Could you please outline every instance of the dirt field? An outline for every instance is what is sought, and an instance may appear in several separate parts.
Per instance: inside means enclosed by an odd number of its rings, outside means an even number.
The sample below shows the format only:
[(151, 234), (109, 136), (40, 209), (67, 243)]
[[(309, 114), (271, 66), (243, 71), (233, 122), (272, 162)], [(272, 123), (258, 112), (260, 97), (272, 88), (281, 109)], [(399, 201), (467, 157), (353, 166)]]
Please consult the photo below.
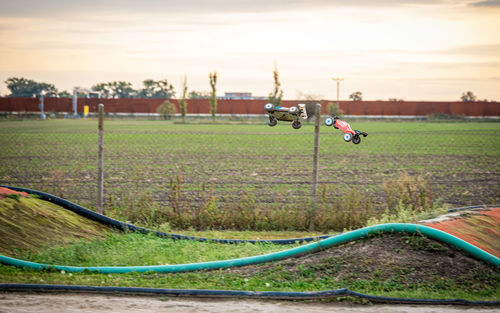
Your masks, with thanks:
[(469, 312), (494, 313), (500, 312), (500, 308), (484, 307), (452, 306), (404, 305), (357, 305), (333, 303), (307, 303), (283, 301), (234, 300), (212, 299), (167, 298), (140, 296), (127, 296), (84, 294), (38, 294), (16, 293), (1, 293), (0, 298), (0, 313), (21, 313), (31, 312), (44, 313), (63, 312), (72, 313), (131, 312), (151, 313), (174, 312), (178, 313), (197, 312), (219, 312), (223, 313), (228, 312), (234, 313), (239, 312), (281, 312), (302, 313), (309, 312), (313, 313), (326, 312), (366, 313), (370, 312), (399, 313), (459, 313)]

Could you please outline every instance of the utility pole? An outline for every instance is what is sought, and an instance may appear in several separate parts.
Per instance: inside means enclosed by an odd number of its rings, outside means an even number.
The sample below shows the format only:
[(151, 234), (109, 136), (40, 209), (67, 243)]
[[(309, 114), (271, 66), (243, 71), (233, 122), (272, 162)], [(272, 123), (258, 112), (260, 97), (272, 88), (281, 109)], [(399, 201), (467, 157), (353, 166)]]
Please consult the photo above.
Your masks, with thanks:
[(39, 106), (41, 113), (41, 119), (44, 120), (46, 119), (46, 116), (44, 112), (44, 100), (45, 92), (43, 89), (40, 94), (40, 102)]
[(103, 133), (104, 111), (104, 106), (102, 103), (98, 105), (98, 202), (97, 204), (99, 213), (104, 215), (103, 204), (103, 187), (104, 183), (103, 166)]
[(339, 90), (340, 82), (344, 80), (343, 78), (330, 78), (335, 81), (336, 81), (337, 85), (337, 103), (339, 106)]

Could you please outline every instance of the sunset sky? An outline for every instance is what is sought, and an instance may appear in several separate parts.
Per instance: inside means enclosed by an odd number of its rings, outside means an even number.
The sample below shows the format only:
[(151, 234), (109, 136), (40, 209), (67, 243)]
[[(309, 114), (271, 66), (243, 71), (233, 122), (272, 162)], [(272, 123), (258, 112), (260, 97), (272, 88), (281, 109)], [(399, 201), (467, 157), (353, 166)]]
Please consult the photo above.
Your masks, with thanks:
[(394, 99), (458, 101), (463, 91), (472, 90), (479, 99), (500, 100), (500, 0), (483, 1), (479, 0), (242, 0), (145, 0), (141, 1), (125, 0), (44, 0), (0, 0), (0, 96), (9, 93), (4, 82), (8, 77), (22, 77), (53, 84), (60, 90), (71, 91), (74, 86), (89, 87), (97, 83), (121, 80), (133, 83), (138, 89), (144, 79), (168, 79), (179, 94), (184, 75), (188, 75), (188, 90), (206, 91), (210, 89), (208, 74), (212, 71), (218, 71), (218, 96), (228, 92), (251, 92), (256, 96), (267, 96), (273, 89), (272, 71), (277, 64), (285, 99), (296, 99), (306, 94), (325, 99), (336, 99), (336, 86), (331, 77), (345, 78), (340, 85), (340, 99), (346, 101), (352, 92), (362, 91), (364, 100)]

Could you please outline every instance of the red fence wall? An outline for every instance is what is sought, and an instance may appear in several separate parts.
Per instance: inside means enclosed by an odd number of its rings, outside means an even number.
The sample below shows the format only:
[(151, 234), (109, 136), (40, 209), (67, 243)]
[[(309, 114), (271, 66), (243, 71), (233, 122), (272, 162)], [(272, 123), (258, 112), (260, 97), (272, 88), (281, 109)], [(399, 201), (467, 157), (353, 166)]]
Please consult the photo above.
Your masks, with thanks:
[[(500, 116), (500, 102), (466, 102), (398, 101), (340, 101), (339, 105), (346, 115), (387, 116), (423, 116), (435, 113), (454, 115), (479, 116)], [(156, 113), (157, 108), (163, 103), (164, 99), (140, 99), (136, 98), (124, 99), (114, 99), (78, 98), (77, 112), (83, 112), (83, 106), (88, 105), (90, 112), (98, 112), (98, 103), (104, 103), (105, 111), (109, 113)], [(265, 114), (264, 107), (266, 100), (219, 100), (217, 102), (217, 114)], [(39, 99), (35, 98), (9, 97), (0, 98), (0, 112), (39, 112)], [(72, 112), (72, 98), (44, 98), (44, 112)], [(210, 114), (210, 104), (208, 99), (189, 99), (187, 113), (194, 114)], [(288, 107), (303, 102), (299, 100), (283, 100), (283, 106)], [(327, 103), (336, 101), (322, 100), (322, 114), (327, 114)], [(175, 104), (179, 110), (178, 100), (170, 99)]]

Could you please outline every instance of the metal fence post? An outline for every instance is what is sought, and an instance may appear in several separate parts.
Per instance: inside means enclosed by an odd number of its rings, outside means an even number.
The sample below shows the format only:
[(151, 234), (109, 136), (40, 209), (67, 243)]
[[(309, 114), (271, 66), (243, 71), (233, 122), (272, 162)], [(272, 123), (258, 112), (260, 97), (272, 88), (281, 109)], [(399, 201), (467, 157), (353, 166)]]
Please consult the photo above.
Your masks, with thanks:
[(319, 157), (319, 140), (320, 126), (321, 108), (321, 104), (317, 102), (316, 107), (315, 117), (314, 140), (313, 168), (312, 191), (312, 200), (309, 217), (309, 231), (314, 231), (314, 215), (316, 207), (316, 198), (318, 177)]
[(102, 103), (98, 105), (99, 110), (98, 127), (98, 209), (100, 214), (103, 214), (103, 182), (104, 184), (103, 175), (103, 132), (104, 110), (104, 106)]

